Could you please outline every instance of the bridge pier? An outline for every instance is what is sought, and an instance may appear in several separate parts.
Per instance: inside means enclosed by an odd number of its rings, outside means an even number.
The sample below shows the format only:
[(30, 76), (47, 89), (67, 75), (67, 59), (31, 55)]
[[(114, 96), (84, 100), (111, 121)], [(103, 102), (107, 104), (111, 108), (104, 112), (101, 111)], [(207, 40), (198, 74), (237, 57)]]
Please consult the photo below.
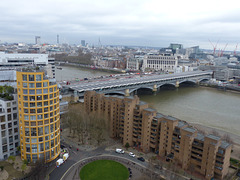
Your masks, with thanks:
[(157, 93), (157, 89), (158, 91), (157, 86), (155, 83), (153, 86), (153, 95), (156, 95)]
[(178, 88), (179, 86), (179, 81), (176, 81), (175, 87)]
[(125, 96), (130, 96), (129, 89), (125, 89)]

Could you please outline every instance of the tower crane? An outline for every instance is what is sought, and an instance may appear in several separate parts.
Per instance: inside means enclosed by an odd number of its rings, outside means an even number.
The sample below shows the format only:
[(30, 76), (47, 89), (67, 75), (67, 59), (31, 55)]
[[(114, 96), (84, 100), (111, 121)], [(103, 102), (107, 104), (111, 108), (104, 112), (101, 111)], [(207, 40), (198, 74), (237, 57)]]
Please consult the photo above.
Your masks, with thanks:
[(221, 57), (222, 57), (225, 50), (228, 44), (229, 43), (227, 43), (224, 48), (221, 52)]
[(217, 42), (215, 46), (214, 46), (212, 42), (208, 39), (211, 44), (213, 48), (213, 55), (215, 55), (215, 53), (219, 40)]

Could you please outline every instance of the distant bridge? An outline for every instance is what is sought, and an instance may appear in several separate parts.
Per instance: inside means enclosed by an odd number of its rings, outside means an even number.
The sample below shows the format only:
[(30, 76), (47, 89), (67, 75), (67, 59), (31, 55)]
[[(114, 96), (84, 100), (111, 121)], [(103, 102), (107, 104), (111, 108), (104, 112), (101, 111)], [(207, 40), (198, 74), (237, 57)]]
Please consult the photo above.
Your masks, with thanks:
[(80, 97), (84, 96), (84, 92), (93, 90), (99, 92), (107, 94), (119, 94), (129, 96), (130, 94), (134, 94), (137, 90), (142, 89), (148, 89), (154, 91), (152, 92), (157, 92), (160, 88), (161, 86), (166, 85), (171, 85), (175, 87), (179, 87), (180, 84), (183, 83), (189, 82), (194, 84), (198, 84), (200, 82), (205, 80), (209, 80), (212, 76), (213, 72), (211, 71), (191, 71), (193, 72), (188, 72), (172, 74), (157, 75), (138, 77), (129, 78), (121, 79), (113, 79), (106, 81), (85, 82), (78, 85), (73, 86), (67, 85), (69, 86), (63, 86), (69, 88), (70, 91), (74, 91), (76, 95)]

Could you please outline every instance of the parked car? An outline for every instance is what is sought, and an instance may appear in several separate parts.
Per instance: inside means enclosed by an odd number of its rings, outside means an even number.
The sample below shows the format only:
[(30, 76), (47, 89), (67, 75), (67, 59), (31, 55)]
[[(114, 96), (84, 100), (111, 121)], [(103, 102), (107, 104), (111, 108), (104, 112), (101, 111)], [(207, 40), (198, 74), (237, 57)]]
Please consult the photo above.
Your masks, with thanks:
[(130, 151), (129, 156), (134, 157), (135, 157), (135, 154), (131, 152)]
[(115, 153), (116, 152), (117, 153), (124, 154), (124, 151), (121, 149), (116, 149)]
[(142, 157), (138, 157), (137, 159), (143, 162), (146, 160)]

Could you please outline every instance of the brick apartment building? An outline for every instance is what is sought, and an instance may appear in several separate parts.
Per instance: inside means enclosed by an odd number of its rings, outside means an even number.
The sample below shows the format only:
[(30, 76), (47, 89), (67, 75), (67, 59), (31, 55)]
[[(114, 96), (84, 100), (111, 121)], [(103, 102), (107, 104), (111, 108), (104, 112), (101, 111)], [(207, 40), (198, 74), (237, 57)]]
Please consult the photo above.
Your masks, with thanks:
[(231, 144), (224, 141), (218, 136), (210, 135), (203, 135), (194, 128), (190, 126), (187, 122), (179, 120), (173, 117), (164, 115), (151, 108), (149, 108), (147, 103), (140, 101), (137, 96), (132, 97), (112, 96), (97, 93), (93, 91), (89, 91), (85, 93), (84, 100), (84, 108), (87, 113), (95, 112), (107, 119), (110, 125), (110, 137), (117, 137), (121, 139), (123, 144), (129, 143), (130, 146), (134, 146), (139, 148), (146, 153), (151, 151), (156, 153), (160, 156), (172, 161), (177, 161), (184, 170), (194, 167), (194, 170), (205, 176), (206, 179), (210, 179), (213, 177), (221, 179), (228, 173), (228, 168), (230, 164)]

